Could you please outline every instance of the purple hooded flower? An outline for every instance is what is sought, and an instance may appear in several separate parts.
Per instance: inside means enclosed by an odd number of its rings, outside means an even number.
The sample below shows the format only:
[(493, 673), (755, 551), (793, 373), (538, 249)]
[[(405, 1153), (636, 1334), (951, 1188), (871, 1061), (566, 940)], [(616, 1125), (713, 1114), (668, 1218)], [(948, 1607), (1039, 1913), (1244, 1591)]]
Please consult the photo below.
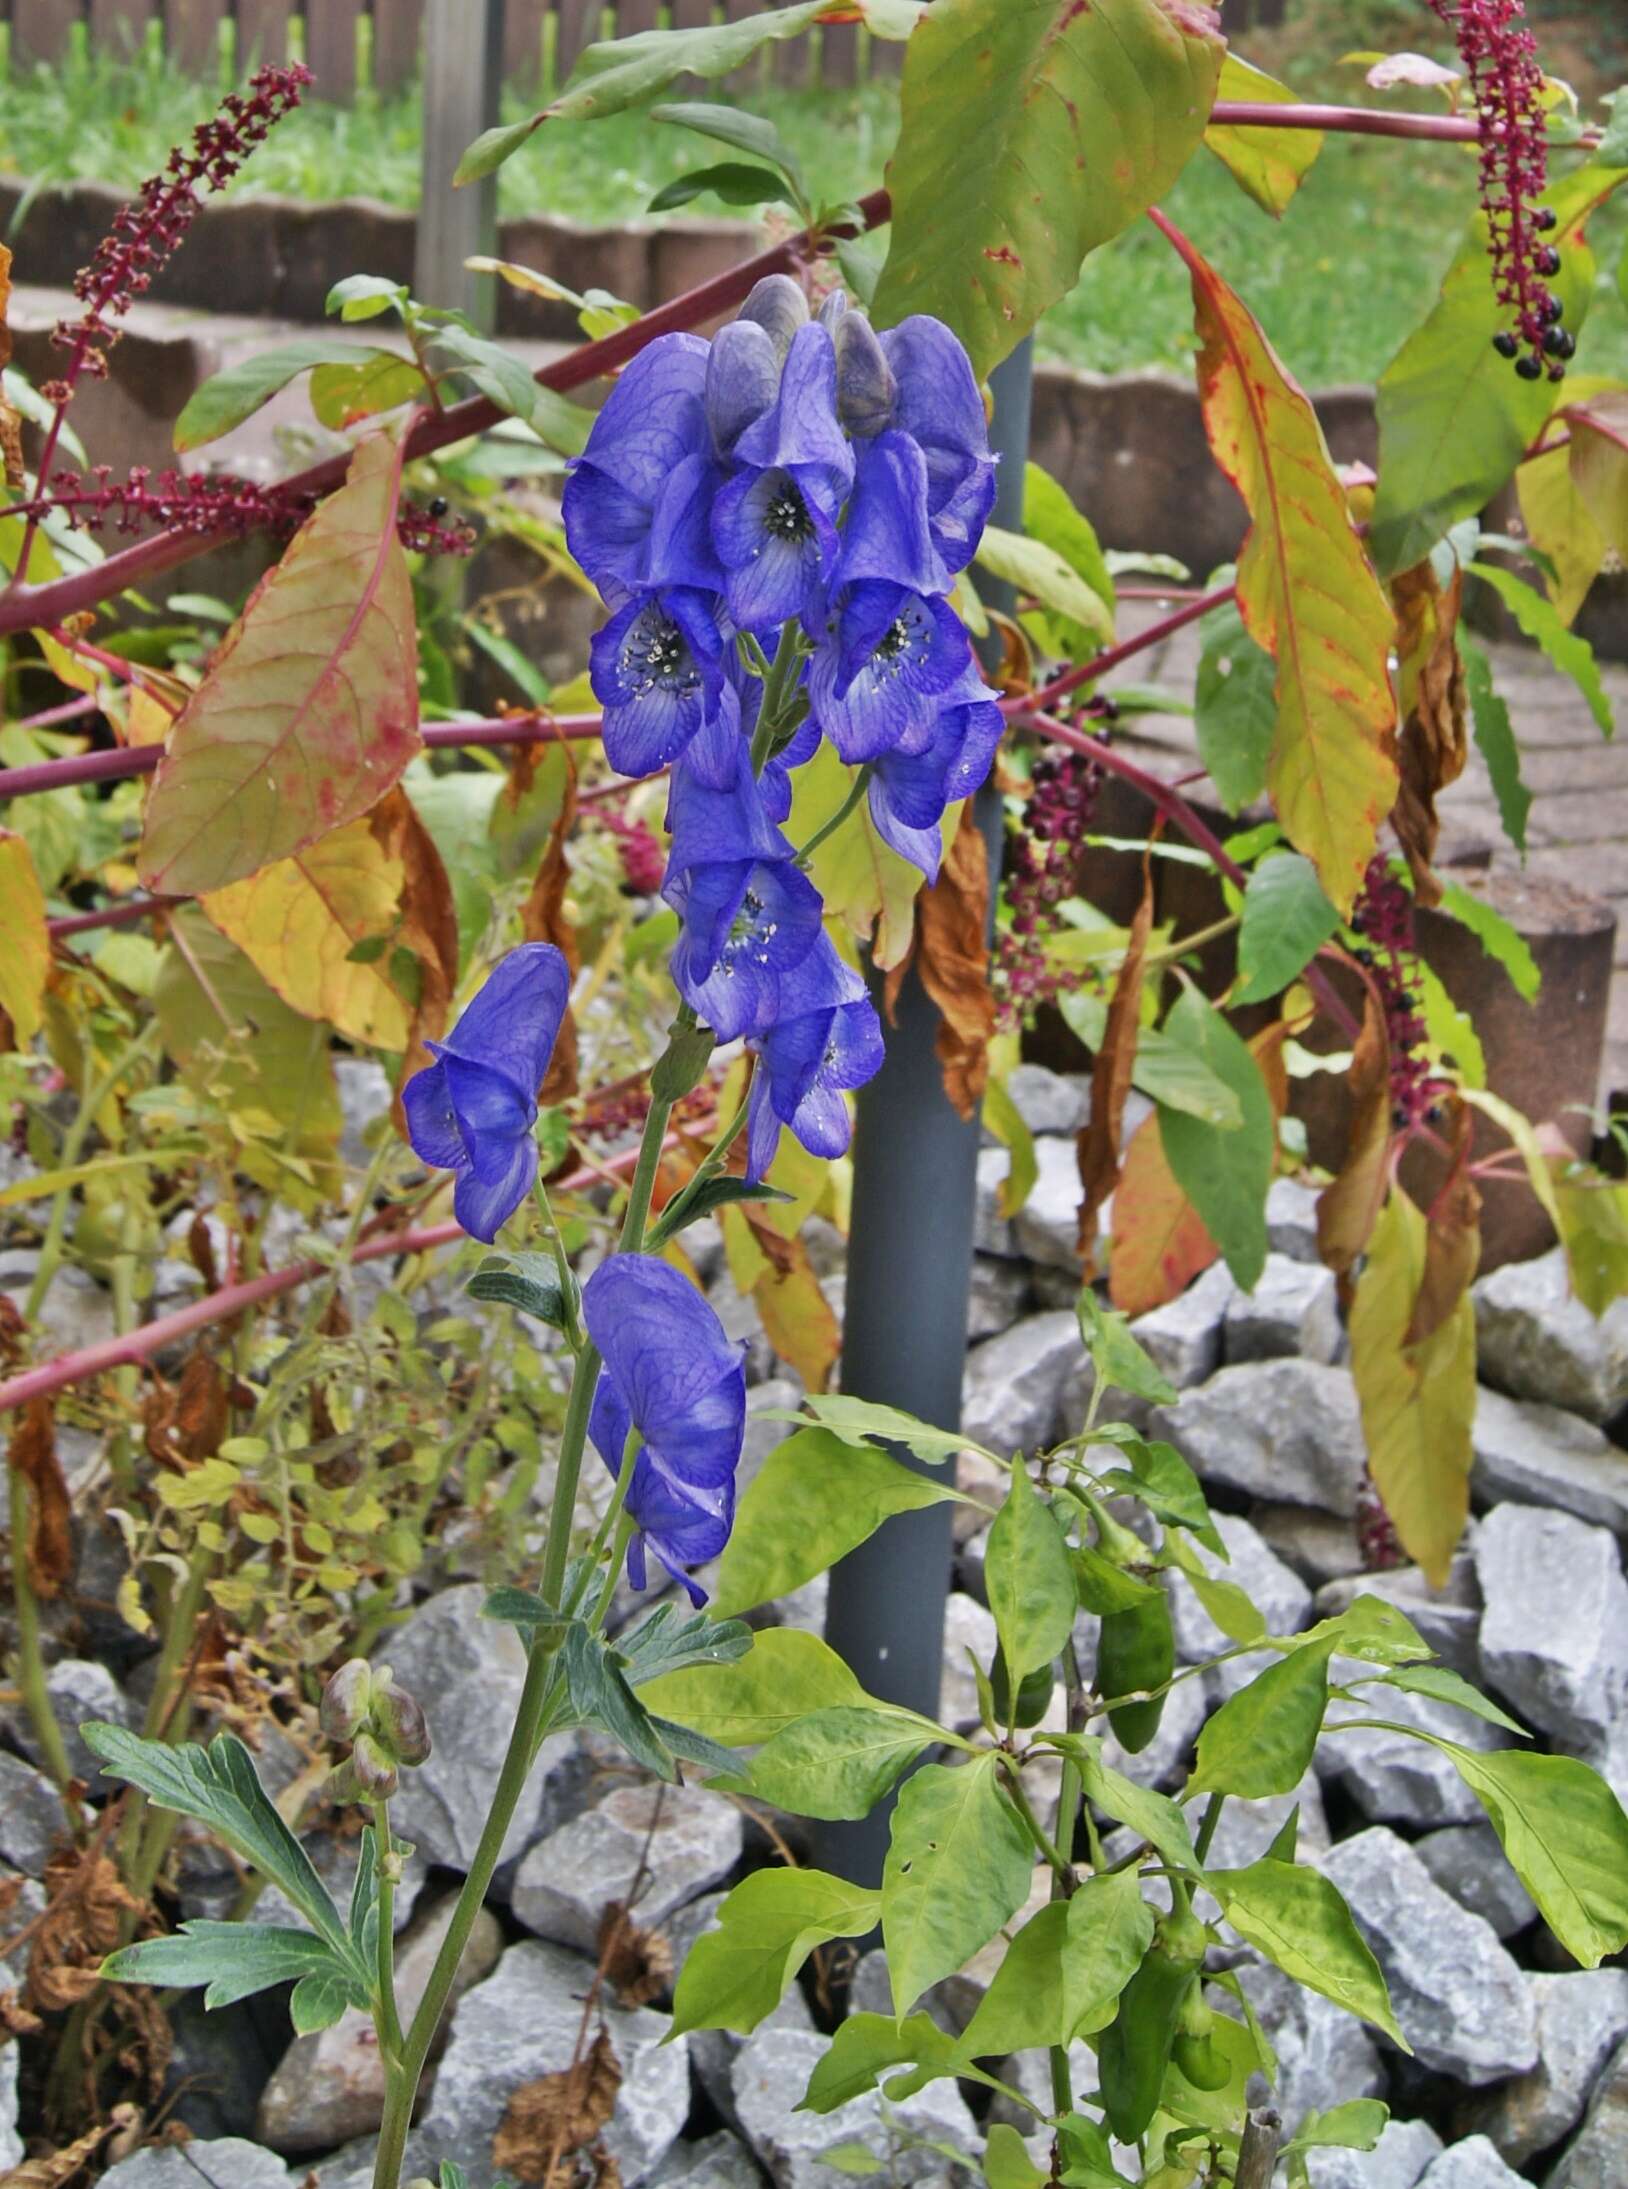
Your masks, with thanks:
[(843, 585), (868, 580), (891, 582), (929, 596), (949, 591), (950, 578), (932, 531), (929, 516), (929, 473), (923, 452), (908, 435), (890, 430), (859, 445), (853, 493), (844, 524), (836, 581)]
[(607, 757), (618, 772), (633, 777), (651, 774), (683, 752), (699, 730), (728, 703), (723, 661), (724, 643), (713, 595), (678, 586), (633, 596), (592, 639), (590, 650), (591, 684), (603, 707), (603, 743)]
[(951, 573), (964, 569), (972, 558), (995, 499), (996, 486), (982, 398), (965, 349), (948, 327), (932, 317), (917, 315), (882, 334), (879, 347), (897, 385), (891, 423), (914, 440), (923, 451), (928, 475), (928, 504), (934, 538)]
[(970, 641), (949, 603), (895, 583), (868, 578), (848, 588), (808, 666), (808, 686), (813, 716), (846, 763), (868, 762), (905, 740), (920, 740), (929, 735), (944, 694), (962, 678), (968, 666)]
[(942, 852), (940, 821), (947, 806), (971, 795), (984, 784), (1005, 726), (996, 695), (985, 683), (971, 661), (961, 681), (938, 701), (938, 712), (925, 738), (908, 740), (879, 755), (873, 763), (867, 794), (870, 814), (879, 835), (895, 852), (920, 869), (929, 883), (936, 880)]
[(671, 582), (708, 583), (707, 578), (673, 572), (670, 563), (706, 540), (707, 515), (718, 478), (704, 398), (709, 366), (709, 344), (692, 334), (677, 333), (659, 338), (628, 364), (596, 419), (583, 456), (572, 465), (562, 499), (562, 514), (570, 551), (608, 600), (616, 604), (632, 590)]
[(711, 510), (712, 542), (726, 572), (725, 589), (731, 615), (740, 627), (760, 632), (796, 617), (817, 618), (838, 547), (836, 522), (853, 476), (853, 453), (836, 417), (836, 359), (830, 335), (822, 325), (809, 322), (798, 327), (787, 353), (774, 403), (740, 433), (731, 450), (739, 473), (721, 490)]
[(753, 1042), (761, 1057), (748, 1100), (746, 1176), (761, 1180), (773, 1161), (782, 1127), (789, 1125), (797, 1139), (814, 1155), (831, 1158), (846, 1152), (852, 1132), (844, 1093), (869, 1081), (883, 1062), (884, 1046), (879, 1020), (860, 977), (843, 963), (825, 934), (781, 985), (780, 1013), (774, 1025)]
[(547, 1069), (570, 993), (570, 973), (562, 953), (551, 945), (533, 942), (512, 950), (496, 967), (444, 1042), (427, 1044), (435, 1061), (408, 1079), (402, 1097), (411, 1145), (427, 1164), (455, 1172), (454, 1210), (467, 1233), (488, 1243), (531, 1190), (539, 1163), (532, 1129), (537, 1117), (536, 1095)]
[[(639, 1530), (628, 1550), (628, 1574), (635, 1588), (647, 1586), (646, 1546), (681, 1583), (698, 1606), (705, 1598), (684, 1570), (718, 1555), (728, 1538), (734, 1511), (734, 1475), (741, 1454), (745, 1417), (745, 1387), (740, 1348), (728, 1340), (716, 1314), (700, 1292), (672, 1266), (651, 1255), (617, 1254), (599, 1266), (582, 1290), (584, 1327), (604, 1362), (590, 1417), (590, 1435), (611, 1475), (618, 1477), (629, 1455), (634, 1469), (624, 1508)], [(626, 1452), (630, 1433), (639, 1439), (631, 1455)]]

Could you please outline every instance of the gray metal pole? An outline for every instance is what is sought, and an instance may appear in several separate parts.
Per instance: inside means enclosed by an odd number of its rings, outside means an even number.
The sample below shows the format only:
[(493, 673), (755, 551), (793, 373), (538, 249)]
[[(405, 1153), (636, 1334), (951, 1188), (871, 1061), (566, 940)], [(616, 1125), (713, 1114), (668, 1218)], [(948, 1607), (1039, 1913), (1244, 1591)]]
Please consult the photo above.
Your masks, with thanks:
[[(902, 1408), (937, 1427), (959, 1425), (974, 1226), (979, 1122), (962, 1120), (944, 1094), (935, 1044), (940, 1015), (912, 971), (904, 982), (883, 1068), (858, 1097), (842, 1363), (842, 1388), (852, 1395)], [(826, 1637), (876, 1696), (937, 1717), (952, 1543), (948, 1503), (893, 1519), (831, 1572)], [(995, 523), (1020, 529), (1031, 409), (1032, 343), (1026, 342), (990, 377), (995, 406), (990, 439), (1001, 461)], [(891, 1827), (889, 1804), (862, 1821), (818, 1826), (818, 1856), (822, 1865), (865, 1885), (880, 1881)], [(973, 815), (988, 841), (992, 879), (1000, 873), (1001, 800), (991, 784), (979, 795)], [(954, 1464), (931, 1470), (899, 1451), (906, 1464), (949, 1478)]]
[(495, 323), (494, 277), (471, 275), (463, 262), (473, 255), (496, 255), (496, 175), (456, 190), (452, 178), (469, 143), (499, 120), (504, 0), (427, 0), (423, 40), (423, 139), (414, 278), (414, 294), (427, 305), (464, 311), (477, 326), (489, 332)]

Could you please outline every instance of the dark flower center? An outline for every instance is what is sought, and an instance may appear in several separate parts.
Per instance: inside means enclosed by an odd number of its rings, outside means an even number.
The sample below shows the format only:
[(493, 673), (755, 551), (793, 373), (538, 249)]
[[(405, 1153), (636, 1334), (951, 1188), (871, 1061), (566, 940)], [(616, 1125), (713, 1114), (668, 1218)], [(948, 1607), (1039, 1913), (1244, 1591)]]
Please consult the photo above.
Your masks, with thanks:
[(746, 957), (767, 965), (770, 955), (769, 947), (778, 931), (779, 921), (765, 917), (765, 902), (756, 890), (749, 888), (732, 923), (721, 953), (721, 968), (726, 975), (733, 974), (737, 960)]
[(869, 666), (872, 677), (885, 678), (897, 675), (913, 663), (925, 660), (928, 650), (921, 614), (906, 610), (894, 619), (883, 633), (872, 653)]
[(658, 611), (641, 618), (630, 632), (623, 656), (623, 670), (640, 695), (658, 686), (673, 693), (693, 690), (699, 682), (686, 639), (676, 623)]
[(779, 487), (769, 502), (764, 517), (765, 528), (775, 540), (786, 543), (802, 543), (813, 536), (813, 525), (803, 498), (795, 486), (788, 481)]

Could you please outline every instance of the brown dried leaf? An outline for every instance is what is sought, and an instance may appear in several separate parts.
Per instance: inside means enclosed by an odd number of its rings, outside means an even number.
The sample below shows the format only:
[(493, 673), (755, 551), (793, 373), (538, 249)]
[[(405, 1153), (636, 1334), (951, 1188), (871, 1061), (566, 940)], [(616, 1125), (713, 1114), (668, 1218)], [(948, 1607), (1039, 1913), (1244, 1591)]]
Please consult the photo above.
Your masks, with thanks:
[(49, 1397), (40, 1397), (26, 1406), (11, 1432), (7, 1461), (13, 1476), (27, 1485), (27, 1527), (24, 1554), (34, 1589), (40, 1597), (53, 1598), (73, 1579), (74, 1565), (71, 1499), (56, 1453), (54, 1433), (54, 1403)]
[(34, 1932), (24, 1992), (28, 2007), (55, 2013), (77, 2003), (98, 1985), (100, 1963), (120, 1942), (123, 1917), (145, 1913), (144, 1904), (125, 1887), (112, 1860), (95, 1844), (80, 1850), (69, 1850), (50, 1858), (44, 1877), (48, 1905)]
[(675, 1968), (671, 1941), (659, 1930), (638, 1924), (624, 1904), (613, 1901), (603, 1912), (597, 1934), (597, 1960), (602, 1976), (612, 1988), (620, 2004), (630, 2008), (650, 2002), (669, 1989)]
[(1431, 868), (1441, 827), (1435, 804), (1439, 793), (1462, 774), (1468, 758), (1466, 677), (1456, 638), (1463, 586), (1462, 572), (1457, 570), (1444, 591), (1428, 561), (1394, 580), (1390, 592), (1397, 614), (1403, 729), (1398, 742), (1399, 786), (1391, 821), (1411, 869), (1420, 902), (1439, 903), (1442, 890)]
[(1196, 1276), (1216, 1261), (1220, 1251), (1197, 1212), (1176, 1181), (1164, 1155), (1157, 1115), (1150, 1115), (1132, 1136), (1113, 1198), (1109, 1282), (1112, 1305), (1130, 1316), (1145, 1313), (1179, 1296)]
[(208, 1219), (204, 1212), (200, 1211), (194, 1215), (188, 1230), (187, 1239), (188, 1255), (208, 1289), (212, 1291), (220, 1288), (221, 1283)]
[(0, 2175), (0, 2189), (58, 2189), (90, 2162), (106, 2140), (122, 2133), (139, 2121), (139, 2110), (133, 2105), (123, 2101), (112, 2107), (107, 2120), (94, 2126), (60, 2150), (29, 2159)]
[(562, 2170), (562, 2163), (594, 2143), (611, 2117), (622, 2080), (620, 2064), (607, 2032), (601, 2027), (588, 2053), (566, 2070), (549, 2074), (521, 2086), (512, 2096), (493, 2141), (492, 2158), (495, 2169), (537, 2189), (547, 2189), (577, 2179), (575, 2167)]
[(1082, 1188), (1077, 1243), (1086, 1277), (1094, 1274), (1097, 1214), (1120, 1177), (1123, 1118), (1138, 1041), (1145, 955), (1153, 917), (1154, 895), (1151, 860), (1144, 863), (1144, 886), (1108, 1011), (1102, 1041), (1094, 1061), (1089, 1115), (1077, 1138), (1077, 1159)]
[(1445, 1325), (1457, 1311), (1477, 1273), (1481, 1250), (1479, 1221), (1483, 1198), (1468, 1168), (1472, 1154), (1473, 1118), (1466, 1104), (1454, 1102), (1450, 1129), (1454, 1160), (1451, 1171), (1429, 1209), (1422, 1279), (1404, 1340), (1406, 1348), (1421, 1345)]
[(188, 1357), (176, 1387), (160, 1382), (149, 1395), (144, 1408), (145, 1440), (150, 1455), (161, 1465), (176, 1468), (198, 1464), (214, 1455), (229, 1433), (228, 1394), (223, 1374), (201, 1342)]
[(969, 813), (957, 830), (935, 885), (917, 896), (915, 962), (923, 987), (941, 1012), (941, 1022), (935, 1041), (946, 1095), (960, 1116), (969, 1120), (977, 1114), (988, 1079), (988, 1048), (995, 1029), (996, 1008), (988, 977), (989, 866), (985, 839)]
[(411, 953), (418, 966), (418, 993), (411, 1015), (408, 1046), (403, 1063), (402, 1080), (430, 1060), (423, 1043), (440, 1035), (447, 1025), (459, 970), (457, 914), (450, 881), (438, 850), (411, 800), (397, 787), (367, 815), (370, 828), (385, 857), (400, 859), (403, 873), (396, 944)]
[(1349, 1077), (1353, 1106), (1352, 1136), (1344, 1166), (1319, 1198), (1317, 1209), (1318, 1249), (1323, 1262), (1344, 1281), (1365, 1250), (1386, 1197), (1392, 1132), (1389, 1041), (1383, 1013), (1371, 989), (1365, 989), (1364, 1021), (1355, 1043)]

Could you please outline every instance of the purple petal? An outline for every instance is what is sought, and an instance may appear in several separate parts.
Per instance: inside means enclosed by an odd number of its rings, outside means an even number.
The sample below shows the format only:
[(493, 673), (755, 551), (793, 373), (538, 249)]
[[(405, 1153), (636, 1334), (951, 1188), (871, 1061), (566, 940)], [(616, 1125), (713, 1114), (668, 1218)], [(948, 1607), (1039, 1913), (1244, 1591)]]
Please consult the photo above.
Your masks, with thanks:
[(447, 1057), (492, 1067), (529, 1096), (534, 1095), (545, 1077), (570, 994), (571, 975), (563, 954), (551, 944), (529, 942), (510, 951), (496, 966), (440, 1048)]
[(510, 1144), (490, 1140), (478, 1146), (473, 1166), (458, 1173), (454, 1190), (454, 1214), (468, 1234), (490, 1245), (499, 1230), (530, 1193), (538, 1168), (538, 1150), (529, 1133)]
[(906, 586), (924, 595), (947, 591), (950, 578), (929, 527), (927, 465), (919, 445), (901, 433), (889, 432), (860, 446), (836, 581), (841, 584), (870, 579)]
[(741, 435), (734, 452), (738, 461), (759, 469), (808, 469), (823, 473), (828, 481), (844, 486), (852, 478), (853, 454), (835, 415), (836, 369), (832, 339), (825, 329), (810, 321), (798, 329), (788, 353), (775, 406)]
[(410, 1143), (423, 1162), (435, 1168), (458, 1169), (468, 1160), (468, 1150), (459, 1127), (444, 1066), (438, 1059), (411, 1076), (401, 1090)]
[(723, 454), (731, 453), (740, 434), (773, 406), (780, 378), (780, 356), (764, 327), (751, 320), (738, 320), (723, 328), (713, 343), (707, 371), (705, 405), (715, 447)]

